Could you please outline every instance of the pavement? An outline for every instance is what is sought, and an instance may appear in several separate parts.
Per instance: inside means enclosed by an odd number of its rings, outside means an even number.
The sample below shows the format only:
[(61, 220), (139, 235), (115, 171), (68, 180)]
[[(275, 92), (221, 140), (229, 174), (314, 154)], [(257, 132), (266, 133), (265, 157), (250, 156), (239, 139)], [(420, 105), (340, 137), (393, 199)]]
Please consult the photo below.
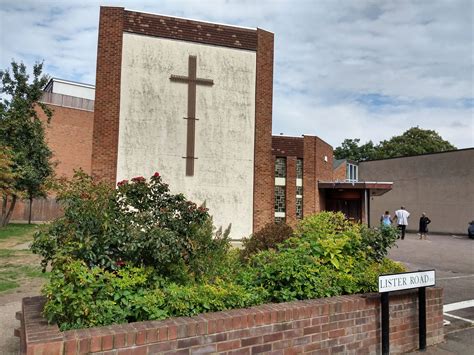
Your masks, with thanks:
[(474, 241), (466, 236), (454, 235), (429, 235), (427, 240), (419, 240), (417, 234), (407, 234), (404, 240), (397, 240), (397, 244), (389, 253), (390, 258), (404, 263), (411, 271), (432, 269), (436, 270), (436, 286), (443, 287), (444, 293), (445, 342), (434, 346), (428, 347), (425, 352), (416, 351), (409, 354), (416, 354), (420, 353), (434, 355), (452, 354), (467, 355), (474, 355)]

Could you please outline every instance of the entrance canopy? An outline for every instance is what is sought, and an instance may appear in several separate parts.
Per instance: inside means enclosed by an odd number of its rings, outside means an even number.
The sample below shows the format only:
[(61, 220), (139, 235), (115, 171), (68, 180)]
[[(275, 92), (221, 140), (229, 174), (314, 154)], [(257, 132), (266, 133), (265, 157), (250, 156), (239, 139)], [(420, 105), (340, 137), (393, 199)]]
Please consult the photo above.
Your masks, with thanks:
[(318, 181), (318, 188), (322, 190), (335, 190), (341, 192), (352, 190), (366, 190), (370, 192), (370, 196), (380, 196), (391, 190), (394, 182), (338, 182), (332, 181), (328, 182), (322, 181)]

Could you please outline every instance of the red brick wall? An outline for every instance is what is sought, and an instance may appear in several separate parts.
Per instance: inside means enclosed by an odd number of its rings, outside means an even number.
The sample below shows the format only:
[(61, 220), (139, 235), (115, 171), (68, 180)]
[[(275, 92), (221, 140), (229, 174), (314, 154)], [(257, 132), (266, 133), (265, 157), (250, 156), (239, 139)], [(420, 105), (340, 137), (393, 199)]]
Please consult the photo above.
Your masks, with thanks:
[[(57, 177), (64, 177), (71, 178), (77, 169), (81, 168), (90, 175), (91, 169), (92, 137), (94, 112), (52, 105), (49, 106), (54, 110), (53, 117), (48, 125), (46, 117), (42, 110), (38, 110), (39, 116), (45, 124), (45, 135), (48, 145), (53, 152), (53, 156), (52, 160), (57, 163), (55, 170)], [(52, 196), (47, 199), (34, 199), (32, 207), (32, 221), (48, 221), (60, 216), (62, 212)], [(27, 221), (29, 213), (29, 201), (18, 201), (11, 218), (12, 221)]]
[(119, 124), (120, 102), (121, 62), (124, 9), (117, 7), (101, 7), (100, 12), (97, 59), (94, 121), (92, 163), (92, 174), (95, 178), (109, 182), (111, 185), (115, 185), (117, 164)]
[(316, 181), (316, 137), (304, 136), (304, 146), (303, 169), (303, 213), (304, 217), (313, 214), (317, 212), (316, 207), (316, 200), (317, 194)]
[(334, 180), (343, 181), (345, 181), (346, 177), (346, 163), (344, 162), (334, 169), (333, 176)]
[(317, 181), (333, 181), (333, 147), (318, 137), (315, 137), (315, 144), (316, 186), (315, 190), (316, 194), (315, 201), (315, 212), (325, 210), (325, 193), (317, 188)]
[[(264, 305), (247, 309), (204, 314), (198, 316), (174, 318), (163, 321), (151, 321), (61, 332), (56, 325), (48, 325), (41, 314), (45, 298), (37, 297), (23, 299), (20, 330), (22, 349), (26, 354), (47, 354), (51, 355), (88, 353), (99, 354), (155, 354), (159, 353), (188, 354), (200, 353), (247, 354), (272, 351), (285, 354), (308, 353), (344, 353), (377, 354), (381, 352), (380, 297), (377, 293)], [(407, 352), (418, 348), (418, 331), (417, 290), (390, 295), (390, 349), (392, 354)], [(427, 301), (427, 346), (443, 342), (443, 293), (441, 288), (428, 288), (426, 293)]]
[(273, 59), (274, 37), (272, 33), (259, 29), (257, 31), (256, 103), (255, 124), (255, 146), (254, 175), (253, 232), (258, 231), (268, 223), (274, 221), (274, 161), (272, 157), (272, 137), (271, 133), (272, 125), (273, 70)]

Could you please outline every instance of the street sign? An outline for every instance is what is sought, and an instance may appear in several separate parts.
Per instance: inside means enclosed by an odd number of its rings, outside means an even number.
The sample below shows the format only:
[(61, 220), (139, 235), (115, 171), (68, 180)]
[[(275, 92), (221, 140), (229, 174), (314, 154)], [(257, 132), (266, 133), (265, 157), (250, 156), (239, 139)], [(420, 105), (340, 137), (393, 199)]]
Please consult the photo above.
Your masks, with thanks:
[(386, 275), (380, 275), (378, 280), (379, 292), (387, 292), (396, 291), (415, 288), (426, 287), (435, 285), (435, 270), (428, 270), (424, 271), (420, 271)]
[(418, 288), (419, 338), (419, 347), (422, 351), (426, 349), (426, 287), (435, 285), (435, 270), (424, 270), (420, 271), (395, 274), (380, 275), (378, 281), (379, 291), (381, 294), (381, 328), (382, 354), (387, 355), (390, 353), (389, 332), (390, 327), (389, 322), (390, 317), (389, 312), (389, 292)]

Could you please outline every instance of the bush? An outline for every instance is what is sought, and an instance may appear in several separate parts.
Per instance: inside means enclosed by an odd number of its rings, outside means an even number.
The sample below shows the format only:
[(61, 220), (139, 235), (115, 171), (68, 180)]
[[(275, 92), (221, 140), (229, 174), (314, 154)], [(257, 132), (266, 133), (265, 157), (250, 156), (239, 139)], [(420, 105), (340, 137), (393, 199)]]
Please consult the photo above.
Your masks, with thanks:
[(59, 323), (61, 330), (147, 320), (156, 320), (174, 316), (190, 316), (205, 312), (247, 307), (266, 302), (277, 302), (331, 296), (377, 290), (377, 274), (401, 271), (403, 267), (385, 258), (388, 249), (393, 243), (392, 230), (372, 230), (347, 221), (341, 213), (325, 212), (303, 219), (294, 232), (285, 224), (269, 225), (244, 242), (245, 251), (230, 250), (229, 230), (214, 232), (211, 218), (204, 206), (198, 207), (180, 195), (172, 195), (157, 173), (148, 182), (141, 177), (119, 183), (117, 190), (94, 182), (86, 174), (78, 173), (72, 183), (67, 184), (59, 196), (66, 214), (36, 235), (33, 246), (34, 251), (43, 257), (43, 266), (52, 263), (50, 282), (42, 289), (47, 298), (44, 313), (49, 321)]
[(142, 177), (120, 182), (117, 189), (95, 182), (84, 173), (78, 171), (72, 181), (66, 184), (58, 198), (64, 207), (65, 214), (36, 235), (32, 247), (33, 252), (41, 255), (43, 268), (50, 262), (55, 263), (62, 260), (61, 256), (68, 255), (77, 260), (81, 260), (91, 268), (96, 266), (112, 271), (124, 264), (152, 266), (158, 274), (182, 282), (187, 278), (199, 278), (212, 273), (226, 253), (229, 247), (228, 231), (214, 235), (213, 231), (212, 220), (204, 206), (198, 207), (195, 203), (186, 200), (182, 194), (171, 194), (167, 184), (163, 183), (159, 174), (155, 173), (148, 182)]
[(364, 226), (361, 230), (362, 241), (362, 247), (366, 249), (367, 257), (375, 261), (381, 262), (386, 256), (390, 248), (395, 245), (396, 240), (398, 236), (398, 231), (395, 227), (389, 226), (383, 226), (379, 229), (373, 228), (368, 228)]
[(252, 255), (258, 252), (271, 249), (275, 249), (279, 243), (281, 243), (289, 238), (293, 235), (293, 229), (285, 223), (269, 223), (263, 228), (259, 231), (250, 236), (250, 238), (245, 238), (242, 240), (243, 244), (243, 248), (241, 251), (241, 256), (242, 260), (246, 260)]
[(264, 298), (257, 292), (250, 292), (243, 287), (234, 283), (217, 279), (212, 283), (205, 282), (197, 284), (193, 283), (181, 285), (157, 277), (152, 268), (125, 266), (114, 272), (97, 267), (90, 268), (82, 261), (68, 259), (64, 260), (61, 267), (57, 267), (53, 270), (49, 284), (45, 286), (43, 291), (48, 300), (44, 309), (44, 313), (49, 322), (55, 322), (60, 324), (61, 330), (98, 326), (119, 323), (162, 319), (174, 316), (189, 316), (205, 312), (226, 310), (233, 308), (242, 308), (261, 303)]
[[(296, 237), (290, 238), (279, 246), (278, 250), (263, 251), (250, 257), (248, 266), (239, 274), (239, 282), (249, 287), (265, 289), (268, 293), (267, 301), (278, 302), (372, 291), (377, 290), (377, 283), (374, 278), (376, 274), (384, 272), (395, 272), (402, 268), (400, 265), (388, 262), (382, 258), (382, 264), (374, 257), (375, 249), (367, 249), (371, 245), (381, 239), (382, 231), (371, 230), (365, 229), (358, 224), (347, 221), (342, 213), (322, 212), (317, 215), (307, 217), (297, 226)], [(387, 253), (388, 242), (378, 247), (377, 253)]]

